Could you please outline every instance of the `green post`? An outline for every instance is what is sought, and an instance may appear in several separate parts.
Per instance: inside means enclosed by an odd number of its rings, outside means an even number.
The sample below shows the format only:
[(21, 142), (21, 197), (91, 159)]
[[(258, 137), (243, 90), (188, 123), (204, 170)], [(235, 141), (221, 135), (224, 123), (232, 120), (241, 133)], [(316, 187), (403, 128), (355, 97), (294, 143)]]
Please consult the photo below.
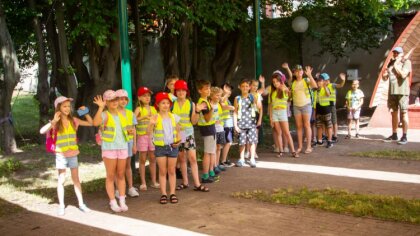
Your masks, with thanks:
[[(258, 81), (259, 76), (262, 74), (262, 62), (261, 43), (261, 39), (260, 18), (260, 0), (255, 0), (254, 5), (254, 9), (255, 31), (255, 77)], [(264, 140), (263, 124), (261, 124), (261, 126), (259, 130), (259, 136), (258, 134), (259, 143), (262, 144)]]
[(121, 59), (121, 70), (122, 84), (122, 88), (128, 92), (129, 102), (126, 108), (132, 110), (132, 99), (131, 76), (131, 70), (129, 49), (128, 30), (128, 23), (127, 4), (127, 0), (118, 0), (119, 26), (120, 41)]

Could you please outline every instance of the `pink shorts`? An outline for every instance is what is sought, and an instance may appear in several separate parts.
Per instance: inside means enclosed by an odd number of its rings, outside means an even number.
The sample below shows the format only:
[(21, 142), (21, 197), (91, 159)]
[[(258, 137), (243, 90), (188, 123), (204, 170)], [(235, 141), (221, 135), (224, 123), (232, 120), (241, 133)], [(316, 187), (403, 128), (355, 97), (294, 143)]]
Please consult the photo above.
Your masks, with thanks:
[(137, 137), (137, 150), (140, 152), (154, 151), (155, 149), (155, 147), (150, 136), (146, 135), (140, 135), (138, 136)]
[(128, 157), (128, 150), (126, 149), (119, 149), (115, 150), (102, 150), (102, 158), (115, 159), (127, 159)]

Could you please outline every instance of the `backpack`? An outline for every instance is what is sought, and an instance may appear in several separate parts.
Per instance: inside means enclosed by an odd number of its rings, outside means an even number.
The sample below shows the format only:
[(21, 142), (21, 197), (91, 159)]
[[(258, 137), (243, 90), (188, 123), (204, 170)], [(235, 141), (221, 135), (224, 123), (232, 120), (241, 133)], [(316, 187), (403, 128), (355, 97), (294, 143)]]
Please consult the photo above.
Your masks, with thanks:
[(57, 136), (58, 131), (54, 129), (50, 129), (47, 133), (46, 136), (46, 140), (45, 144), (46, 150), (48, 153), (55, 153), (56, 146)]
[(108, 115), (109, 114), (105, 113), (106, 115), (104, 120), (104, 124), (103, 127), (101, 127), (99, 128), (97, 133), (95, 135), (95, 140), (97, 144), (97, 145), (101, 146), (102, 142), (101, 134), (102, 136), (101, 128), (102, 130), (105, 126), (106, 127), (108, 120)]

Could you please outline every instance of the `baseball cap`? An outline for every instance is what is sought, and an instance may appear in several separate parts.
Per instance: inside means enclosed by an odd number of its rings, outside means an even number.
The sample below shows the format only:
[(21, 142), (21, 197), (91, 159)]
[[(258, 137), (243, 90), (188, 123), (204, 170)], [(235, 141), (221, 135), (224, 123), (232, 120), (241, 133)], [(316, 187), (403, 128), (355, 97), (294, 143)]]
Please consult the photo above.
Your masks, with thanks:
[(140, 87), (137, 92), (137, 96), (141, 96), (147, 93), (152, 94), (154, 93), (148, 88), (146, 87)]
[(122, 89), (120, 89), (116, 91), (115, 90), (116, 96), (120, 98), (120, 97), (124, 97), (128, 98), (128, 94), (126, 90)]
[(70, 101), (70, 102), (74, 100), (72, 98), (68, 98), (64, 96), (59, 96), (61, 97), (56, 98), (54, 102), (54, 107), (57, 108), (57, 106), (61, 103), (62, 103), (66, 101)]
[(395, 47), (392, 51), (394, 52), (403, 53), (403, 51), (402, 47)]
[(329, 80), (330, 78), (328, 74), (327, 73), (324, 73), (320, 74), (319, 78), (323, 80)]
[(164, 92), (160, 92), (156, 94), (155, 99), (155, 108), (158, 109), (158, 105), (162, 100), (166, 99), (170, 102), (170, 106), (172, 106), (172, 100), (170, 98), (168, 93)]
[(116, 92), (112, 90), (108, 90), (104, 92), (103, 96), (103, 100), (105, 101), (109, 101), (113, 100), (117, 98)]
[(303, 69), (302, 65), (297, 64), (297, 65), (294, 66), (293, 70), (303, 70)]

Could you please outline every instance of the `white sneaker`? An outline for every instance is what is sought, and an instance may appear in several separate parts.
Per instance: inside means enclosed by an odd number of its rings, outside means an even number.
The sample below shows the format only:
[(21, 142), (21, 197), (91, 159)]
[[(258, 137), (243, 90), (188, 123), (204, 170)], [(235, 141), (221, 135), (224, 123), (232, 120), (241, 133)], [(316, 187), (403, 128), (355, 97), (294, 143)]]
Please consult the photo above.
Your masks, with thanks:
[(122, 211), (122, 209), (118, 205), (115, 199), (112, 201), (111, 200), (109, 204), (111, 209), (111, 210), (117, 213)]
[(125, 212), (128, 211), (128, 206), (126, 204), (125, 200), (120, 200), (119, 202), (121, 211)]
[(65, 207), (63, 207), (59, 206), (57, 210), (57, 215), (60, 216), (64, 216), (65, 214)]
[(134, 187), (131, 187), (128, 191), (128, 195), (131, 197), (138, 197), (139, 195), (139, 194)]
[(91, 212), (91, 210), (85, 205), (87, 204), (81, 204), (83, 205), (79, 205), (79, 208), (82, 212), (87, 213)]
[(285, 147), (283, 152), (285, 153), (289, 153), (289, 148), (287, 147)]
[(277, 153), (281, 152), (279, 150), (279, 148), (275, 147), (277, 148), (274, 148), (273, 152)]

